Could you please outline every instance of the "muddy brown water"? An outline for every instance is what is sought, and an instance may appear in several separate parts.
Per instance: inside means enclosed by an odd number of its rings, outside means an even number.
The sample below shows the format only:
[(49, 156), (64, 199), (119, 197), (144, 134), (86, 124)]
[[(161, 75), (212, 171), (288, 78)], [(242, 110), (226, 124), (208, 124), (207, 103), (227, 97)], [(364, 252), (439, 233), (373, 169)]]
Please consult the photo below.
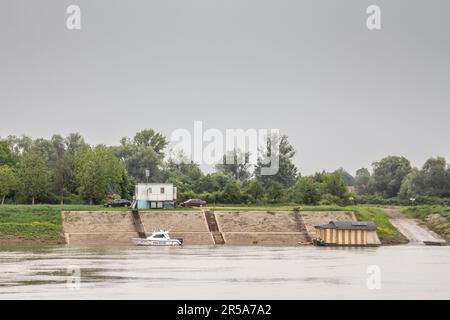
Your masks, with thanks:
[[(238, 247), (226, 246), (144, 247), (105, 248), (56, 246), (52, 247), (0, 247), (0, 299), (302, 299), (450, 299), (450, 247), (435, 247), (404, 245), (373, 248), (324, 248), (308, 246), (302, 247)], [(373, 287), (373, 265), (379, 272), (379, 290)]]

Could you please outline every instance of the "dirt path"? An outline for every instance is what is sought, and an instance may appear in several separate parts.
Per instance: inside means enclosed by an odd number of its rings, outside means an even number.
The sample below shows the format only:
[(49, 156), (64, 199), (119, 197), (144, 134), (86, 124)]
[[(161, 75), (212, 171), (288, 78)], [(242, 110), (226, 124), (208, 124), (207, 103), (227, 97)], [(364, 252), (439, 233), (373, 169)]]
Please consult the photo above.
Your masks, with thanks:
[(399, 209), (383, 209), (389, 215), (391, 224), (409, 240), (410, 244), (422, 244), (426, 241), (446, 243), (444, 242), (446, 241), (434, 232), (430, 230), (425, 226), (421, 225), (419, 220), (406, 217)]

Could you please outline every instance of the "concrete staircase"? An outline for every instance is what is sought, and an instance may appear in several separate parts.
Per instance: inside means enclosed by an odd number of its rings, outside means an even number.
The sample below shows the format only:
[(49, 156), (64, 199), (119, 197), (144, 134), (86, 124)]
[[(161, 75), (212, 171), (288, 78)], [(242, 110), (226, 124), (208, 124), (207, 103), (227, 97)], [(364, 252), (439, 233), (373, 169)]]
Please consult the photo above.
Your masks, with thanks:
[(133, 223), (136, 231), (140, 239), (141, 238), (147, 238), (145, 228), (143, 224), (138, 210), (137, 209), (133, 209), (132, 212)]
[(294, 219), (297, 225), (297, 227), (298, 231), (303, 233), (307, 241), (307, 243), (312, 243), (312, 238), (310, 234), (307, 229), (306, 225), (299, 211), (300, 210), (294, 210), (293, 213)]
[(214, 212), (210, 211), (204, 211), (205, 218), (210, 232), (211, 232), (215, 244), (219, 244), (221, 245), (225, 244), (225, 242), (222, 234), (219, 229), (218, 225)]

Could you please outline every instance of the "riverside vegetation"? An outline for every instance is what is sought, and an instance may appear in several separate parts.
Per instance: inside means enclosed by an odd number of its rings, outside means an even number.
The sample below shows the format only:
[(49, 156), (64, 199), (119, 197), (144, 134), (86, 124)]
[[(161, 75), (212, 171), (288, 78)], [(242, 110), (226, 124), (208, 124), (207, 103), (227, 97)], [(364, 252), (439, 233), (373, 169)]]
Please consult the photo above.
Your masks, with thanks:
[(267, 176), (261, 175), (261, 169), (264, 165), (264, 155), (258, 159), (257, 164), (253, 166), (249, 163), (250, 155), (239, 150), (230, 151), (226, 158), (235, 160), (230, 163), (223, 161), (217, 164), (215, 172), (206, 174), (200, 168), (199, 164), (192, 162), (184, 154), (166, 155), (168, 141), (163, 135), (150, 129), (139, 132), (132, 138), (123, 138), (117, 146), (88, 145), (80, 134), (73, 133), (66, 136), (54, 135), (49, 139), (9, 136), (0, 140), (0, 202), (10, 204), (102, 204), (106, 198), (131, 198), (136, 183), (146, 181), (146, 170), (150, 171), (149, 182), (172, 182), (178, 187), (178, 199), (201, 198), (211, 203), (258, 205), (293, 203), (304, 205), (342, 205), (361, 204), (408, 205), (411, 197), (415, 199), (415, 204), (429, 204), (450, 205), (450, 168), (443, 157), (429, 158), (421, 168), (413, 168), (406, 158), (399, 156), (388, 156), (372, 164), (372, 173), (366, 168), (357, 169), (355, 177), (342, 168), (329, 172), (322, 171), (308, 176), (302, 175), (294, 162), (296, 153), (287, 136), (267, 137), (268, 151), (274, 143), (279, 144), (279, 170), (275, 175)]
[[(257, 208), (263, 209), (281, 207), (288, 208), (313, 206), (314, 210), (331, 207), (337, 210), (353, 210), (360, 220), (374, 220), (378, 224), (380, 237), (387, 242), (398, 242), (400, 238), (381, 210), (360, 205), (409, 205), (411, 197), (415, 199), (415, 204), (438, 205), (442, 208), (450, 205), (450, 167), (442, 157), (429, 158), (421, 168), (414, 168), (407, 159), (401, 156), (388, 156), (372, 164), (372, 170), (365, 168), (357, 169), (355, 177), (342, 168), (329, 172), (322, 171), (308, 176), (302, 175), (294, 163), (296, 152), (285, 135), (267, 137), (268, 151), (274, 143), (279, 144), (279, 171), (273, 176), (261, 176), (261, 169), (264, 165), (264, 154), (253, 167), (249, 162), (250, 155), (237, 149), (230, 151), (227, 158), (235, 159), (232, 163), (218, 162), (215, 172), (205, 174), (197, 163), (190, 161), (184, 154), (166, 155), (168, 143), (166, 137), (151, 129), (137, 132), (133, 138), (124, 137), (117, 146), (89, 145), (79, 133), (73, 133), (66, 136), (54, 135), (49, 139), (11, 136), (0, 138), (0, 204), (0, 234), (29, 239), (54, 240), (61, 237), (61, 224), (59, 215), (62, 208), (77, 210), (98, 210), (103, 202), (112, 198), (131, 198), (136, 183), (146, 181), (146, 170), (151, 171), (149, 182), (170, 182), (178, 187), (178, 199), (202, 198), (212, 206), (240, 206), (242, 210)], [(445, 233), (445, 228), (438, 225), (449, 220), (443, 208), (432, 216), (435, 229)], [(424, 217), (423, 211), (413, 211), (408, 214)], [(439, 215), (447, 220), (437, 219)]]

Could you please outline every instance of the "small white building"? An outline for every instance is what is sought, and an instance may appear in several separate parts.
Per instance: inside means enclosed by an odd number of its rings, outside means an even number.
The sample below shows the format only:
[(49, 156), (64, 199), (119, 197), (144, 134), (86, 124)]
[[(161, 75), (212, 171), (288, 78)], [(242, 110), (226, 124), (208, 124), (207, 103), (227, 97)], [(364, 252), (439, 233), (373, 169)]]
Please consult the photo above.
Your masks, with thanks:
[(175, 203), (177, 196), (177, 188), (172, 185), (174, 184), (166, 183), (141, 183), (136, 185), (135, 190), (135, 197), (138, 210), (139, 209), (148, 209), (165, 208), (169, 209), (175, 207)]

